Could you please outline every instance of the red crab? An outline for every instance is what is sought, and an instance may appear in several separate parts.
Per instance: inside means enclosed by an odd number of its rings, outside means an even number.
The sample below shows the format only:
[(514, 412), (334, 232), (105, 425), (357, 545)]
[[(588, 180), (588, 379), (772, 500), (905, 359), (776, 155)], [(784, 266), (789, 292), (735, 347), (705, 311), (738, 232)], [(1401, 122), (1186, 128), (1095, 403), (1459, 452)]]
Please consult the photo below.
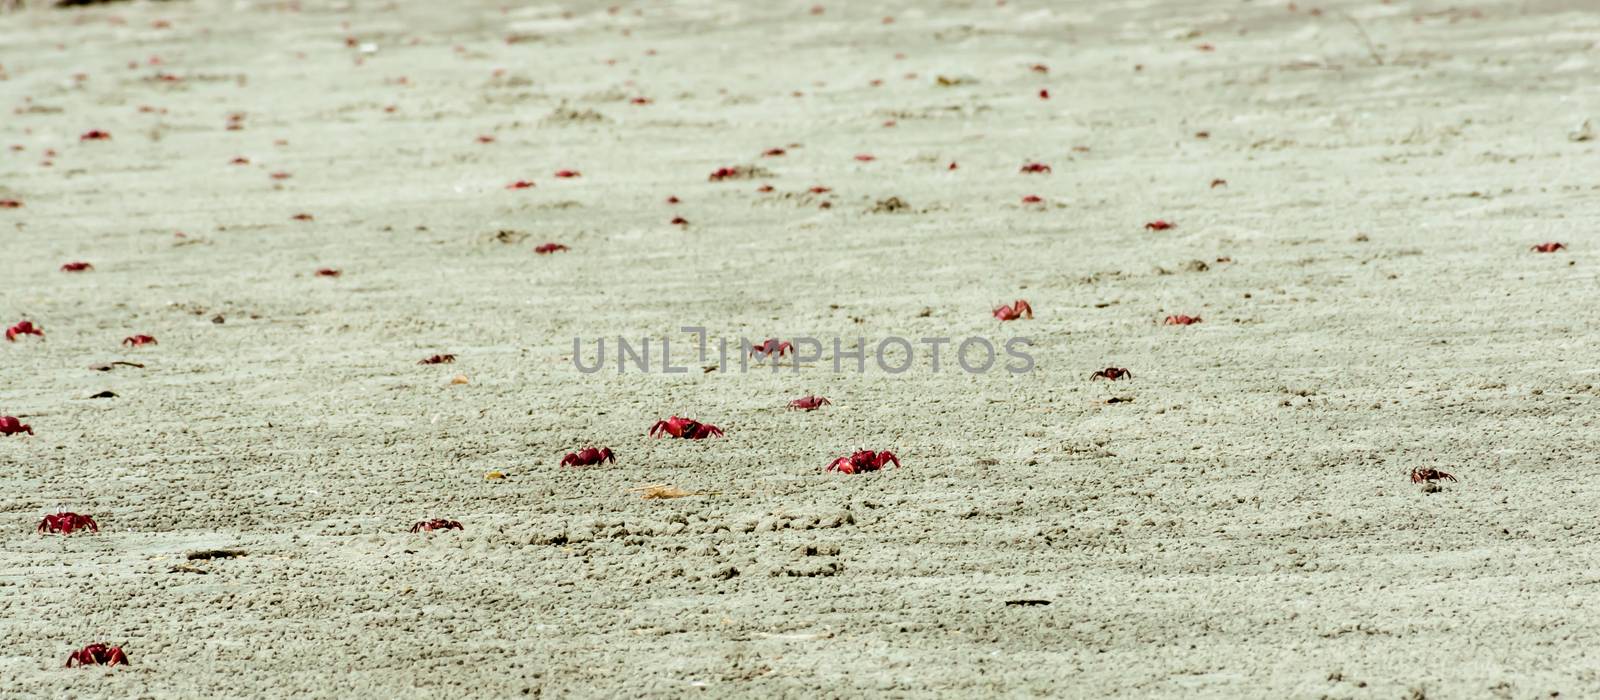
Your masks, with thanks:
[(332, 268), (320, 268), (315, 272), (315, 276), (335, 278), (341, 276), (342, 272), (341, 270)]
[(895, 455), (888, 451), (874, 452), (870, 450), (860, 450), (847, 457), (839, 457), (826, 467), (824, 471), (835, 471), (845, 474), (853, 474), (877, 471), (883, 469), (885, 465), (892, 462), (895, 467), (899, 467), (900, 463)]
[(1006, 321), (1015, 320), (1021, 318), (1033, 319), (1033, 310), (1027, 301), (1023, 300), (1016, 300), (1011, 306), (1002, 305), (994, 309), (992, 313), (997, 320)]
[(833, 191), (828, 187), (819, 185), (809, 188), (809, 192), (813, 194), (823, 194)]
[(30, 426), (22, 423), (19, 418), (12, 416), (0, 416), (0, 435), (10, 435), (24, 433), (31, 435), (35, 434)]
[(1433, 468), (1414, 468), (1410, 474), (1410, 478), (1413, 483), (1432, 482), (1439, 480), (1448, 480), (1454, 482), (1459, 480), (1452, 475)]
[(571, 250), (568, 246), (552, 242), (540, 245), (533, 250), (538, 254), (544, 255)]
[(1049, 73), (1049, 67), (1043, 64), (1035, 64), (1030, 67), (1033, 72), (1044, 73)]
[(1021, 167), (1020, 172), (1026, 174), (1048, 174), (1053, 171), (1048, 165), (1041, 163), (1028, 163)]
[(875, 156), (868, 154), (859, 154), (854, 156), (855, 160), (862, 162), (871, 162), (876, 160)]
[(1092, 379), (1099, 379), (1101, 378), (1113, 381), (1124, 378), (1132, 379), (1133, 376), (1130, 371), (1125, 368), (1108, 367), (1094, 373), (1089, 377)]
[(427, 531), (456, 529), (457, 530), (465, 530), (460, 522), (446, 519), (434, 519), (426, 521), (420, 521), (414, 524), (409, 530), (413, 533)]
[(297, 221), (314, 221), (314, 216), (309, 213), (297, 213), (292, 216), (291, 219)]
[(436, 354), (417, 362), (421, 365), (450, 364), (455, 362), (456, 356), (452, 354)]
[(45, 516), (36, 527), (37, 532), (42, 534), (49, 533), (57, 533), (69, 535), (76, 530), (86, 530), (98, 533), (98, 525), (91, 516), (62, 511), (57, 513)]
[(1194, 317), (1179, 314), (1181, 315), (1170, 315), (1165, 318), (1163, 322), (1166, 325), (1180, 325), (1185, 326), (1203, 322), (1200, 317)]
[(674, 196), (670, 196), (665, 200), (668, 205), (676, 205), (681, 201), (678, 197)]
[(14, 342), (17, 336), (22, 335), (36, 335), (43, 338), (44, 334), (41, 328), (35, 325), (30, 321), (23, 320), (17, 323), (6, 330), (5, 335), (7, 341)]
[(814, 411), (824, 405), (832, 405), (828, 398), (809, 395), (798, 399), (790, 401), (788, 405), (790, 410)]
[(565, 179), (576, 178), (581, 177), (581, 172), (572, 170), (564, 170), (566, 169), (555, 172), (554, 176), (558, 178)]
[(752, 346), (750, 351), (751, 357), (775, 355), (781, 357), (793, 350), (792, 343), (785, 341), (781, 341), (775, 338), (771, 338), (758, 345)]
[(100, 130), (92, 130), (82, 134), (80, 137), (80, 141), (103, 140), (111, 140), (111, 133)]
[(70, 262), (62, 265), (60, 269), (63, 272), (79, 272), (92, 270), (93, 268), (91, 263), (78, 261), (80, 262)]
[(132, 665), (127, 656), (120, 646), (113, 646), (106, 643), (92, 643), (70, 654), (65, 666), (71, 667), (75, 664), (79, 666), (98, 665), (114, 666), (119, 665)]
[(156, 339), (152, 336), (140, 334), (140, 335), (129, 336), (122, 341), (122, 345), (127, 345), (133, 347), (137, 347), (149, 344), (158, 344)]
[(1210, 184), (1210, 188), (1215, 188), (1219, 186), (1227, 186), (1228, 184), (1227, 180), (1221, 178), (1212, 180)]
[(572, 466), (577, 467), (598, 465), (608, 461), (615, 462), (614, 454), (610, 448), (604, 448), (586, 447), (574, 453), (569, 453), (562, 459), (560, 467)]
[(725, 167), (719, 168), (712, 172), (708, 179), (711, 181), (720, 181), (726, 179), (743, 177), (745, 174), (743, 169), (736, 167)]
[(668, 435), (677, 438), (696, 440), (723, 435), (723, 431), (718, 427), (693, 420), (672, 415), (668, 420), (659, 421), (650, 428), (649, 433), (653, 438)]
[(1036, 195), (1026, 195), (1021, 200), (1023, 204), (1039, 204), (1043, 202), (1042, 198)]
[(1558, 242), (1547, 242), (1532, 246), (1532, 250), (1542, 253), (1552, 253), (1566, 248), (1565, 244)]
[(1039, 99), (1044, 100), (1050, 99), (1050, 92), (1046, 89), (1041, 89), (1038, 94)]
[(1167, 221), (1158, 219), (1145, 224), (1144, 228), (1147, 230), (1152, 230), (1159, 231), (1171, 229), (1176, 227), (1176, 225)]
[(766, 151), (761, 154), (765, 157), (780, 157), (786, 155), (786, 150), (782, 148), (773, 148)]
[(534, 182), (523, 180), (519, 180), (507, 185), (505, 189), (514, 190), (525, 189), (535, 187)]
[(689, 224), (688, 220), (680, 216), (673, 218), (669, 223), (672, 225), (682, 226), (686, 226)]
[(23, 205), (22, 201), (10, 199), (0, 199), (0, 209), (12, 209), (21, 208)]

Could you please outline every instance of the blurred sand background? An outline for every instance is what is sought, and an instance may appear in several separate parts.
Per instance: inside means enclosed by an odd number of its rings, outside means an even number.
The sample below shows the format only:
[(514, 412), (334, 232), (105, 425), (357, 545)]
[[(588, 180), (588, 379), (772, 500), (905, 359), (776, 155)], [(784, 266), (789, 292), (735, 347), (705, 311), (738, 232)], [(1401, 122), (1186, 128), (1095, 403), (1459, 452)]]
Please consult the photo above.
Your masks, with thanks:
[[(1598, 447), (1600, 142), (1575, 131), (1600, 115), (1600, 12), (1586, 0), (1422, 0), (835, 3), (647, 2), (269, 2), (193, 0), (0, 13), (0, 196), (22, 206), (0, 210), (0, 324), (32, 319), (48, 335), (0, 344), (0, 415), (20, 415), (38, 434), (0, 439), (0, 697), (878, 696), (1581, 697), (1600, 694)], [(712, 372), (583, 375), (572, 366), (572, 337), (666, 338), (687, 347), (686, 324), (720, 337), (1032, 337), (1035, 373), (885, 372)], [(832, 458), (858, 448), (894, 450), (904, 468), (854, 477), (822, 472)], [(63, 670), (68, 651), (99, 639), (125, 644), (131, 668)], [(649, 440), (649, 425), (674, 413), (722, 426), (724, 439)], [(38, 536), (33, 524), (59, 507), (96, 516), (99, 535)], [(561, 455), (592, 443), (616, 450), (616, 465), (561, 471)], [(1406, 478), (1414, 467), (1438, 467), (1461, 478), (1429, 494)], [(1037, 317), (999, 324), (991, 308), (1027, 298)], [(647, 501), (629, 488), (665, 483), (700, 495)], [(414, 520), (459, 519), (464, 531), (410, 535)], [(811, 414), (784, 410), (786, 401), (815, 392), (833, 404)], [(761, 167), (755, 179), (707, 180), (725, 166)], [(1089, 381), (1108, 364), (1133, 370), (1132, 381)], [(218, 547), (244, 556), (191, 561), (186, 554)], [(1187, 328), (1157, 323), (1179, 312), (1205, 319)], [(455, 365), (418, 366), (435, 352), (457, 355)], [(141, 332), (159, 345), (119, 346)]]

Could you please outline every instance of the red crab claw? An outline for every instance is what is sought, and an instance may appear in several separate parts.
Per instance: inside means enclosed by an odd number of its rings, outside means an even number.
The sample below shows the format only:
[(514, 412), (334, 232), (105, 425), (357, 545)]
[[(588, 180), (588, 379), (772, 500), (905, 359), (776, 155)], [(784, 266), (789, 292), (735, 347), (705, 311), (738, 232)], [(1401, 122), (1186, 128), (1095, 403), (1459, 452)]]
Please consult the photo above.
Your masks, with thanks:
[(697, 440), (712, 437), (719, 437), (724, 435), (723, 431), (718, 427), (706, 424), (695, 423), (691, 429), (686, 430), (685, 437)]
[(80, 528), (87, 529), (92, 532), (98, 532), (98, 526), (95, 520), (91, 516), (72, 514), (74, 528)]

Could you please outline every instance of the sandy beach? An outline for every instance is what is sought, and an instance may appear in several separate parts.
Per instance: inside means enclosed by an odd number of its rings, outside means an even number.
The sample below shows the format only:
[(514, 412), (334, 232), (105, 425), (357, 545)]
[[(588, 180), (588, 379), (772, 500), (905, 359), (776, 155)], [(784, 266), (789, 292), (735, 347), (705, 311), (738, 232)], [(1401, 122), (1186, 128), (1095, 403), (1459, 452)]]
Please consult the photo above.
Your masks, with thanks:
[[(1585, 0), (1133, 0), (1110, 2), (488, 2), (142, 1), (61, 10), (35, 0), (0, 17), (0, 328), (27, 321), (43, 332), (0, 342), (0, 410), (33, 430), (0, 437), (0, 697), (990, 697), (1535, 698), (1600, 696), (1600, 482), (1600, 236), (1600, 8)], [(1032, 371), (966, 370), (948, 353), (968, 339), (1024, 342)], [(63, 668), (69, 654), (95, 641), (122, 646), (130, 665)], [(824, 468), (857, 450), (892, 451), (900, 467), (849, 475)], [(818, 340), (748, 369), (738, 340)], [(99, 532), (37, 533), (39, 519), (62, 510), (93, 516)], [(646, 434), (673, 415), (723, 430), (701, 441)], [(651, 371), (616, 370), (617, 339), (652, 348)], [(894, 337), (913, 344), (904, 372), (884, 370), (874, 351)], [(616, 461), (563, 469), (564, 454), (607, 446)], [(687, 326), (736, 348), (721, 368)], [(993, 311), (1020, 299), (1034, 314), (1002, 322)], [(830, 400), (813, 412), (788, 407), (808, 394)], [(950, 339), (936, 371), (926, 338)], [(602, 337), (612, 356), (585, 372)], [(462, 529), (410, 530), (438, 518)], [(1428, 468), (1456, 478), (1413, 483)]]

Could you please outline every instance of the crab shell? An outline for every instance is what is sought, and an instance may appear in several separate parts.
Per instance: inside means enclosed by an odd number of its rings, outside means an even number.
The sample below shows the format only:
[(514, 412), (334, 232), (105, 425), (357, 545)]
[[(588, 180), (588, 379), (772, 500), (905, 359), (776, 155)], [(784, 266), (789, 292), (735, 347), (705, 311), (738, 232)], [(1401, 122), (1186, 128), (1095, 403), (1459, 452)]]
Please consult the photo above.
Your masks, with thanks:
[(723, 431), (718, 427), (693, 420), (676, 416), (673, 416), (666, 420), (657, 422), (649, 431), (650, 436), (658, 437), (664, 434), (678, 438), (695, 440), (724, 435)]
[(127, 656), (120, 646), (114, 646), (104, 643), (92, 643), (70, 654), (66, 663), (66, 667), (72, 667), (75, 663), (80, 666), (95, 665), (105, 665), (109, 666), (124, 665), (132, 665)]
[(91, 516), (67, 512), (60, 512), (55, 514), (47, 515), (41, 520), (36, 529), (40, 533), (59, 533), (70, 536), (75, 530), (87, 530), (98, 533), (98, 525)]
[(895, 455), (888, 451), (874, 452), (870, 450), (860, 450), (847, 457), (839, 457), (826, 467), (824, 471), (835, 471), (845, 474), (853, 474), (878, 471), (884, 468), (886, 464), (893, 463), (895, 467), (899, 467), (900, 463)]
[(573, 453), (568, 453), (561, 462), (561, 466), (590, 466), (600, 464), (608, 461), (615, 462), (615, 458), (611, 449), (603, 448), (587, 447)]
[(415, 533), (425, 531), (459, 529), (457, 530), (464, 530), (462, 524), (457, 521), (442, 519), (436, 519), (428, 521), (420, 521), (414, 524), (411, 528), (411, 532)]

